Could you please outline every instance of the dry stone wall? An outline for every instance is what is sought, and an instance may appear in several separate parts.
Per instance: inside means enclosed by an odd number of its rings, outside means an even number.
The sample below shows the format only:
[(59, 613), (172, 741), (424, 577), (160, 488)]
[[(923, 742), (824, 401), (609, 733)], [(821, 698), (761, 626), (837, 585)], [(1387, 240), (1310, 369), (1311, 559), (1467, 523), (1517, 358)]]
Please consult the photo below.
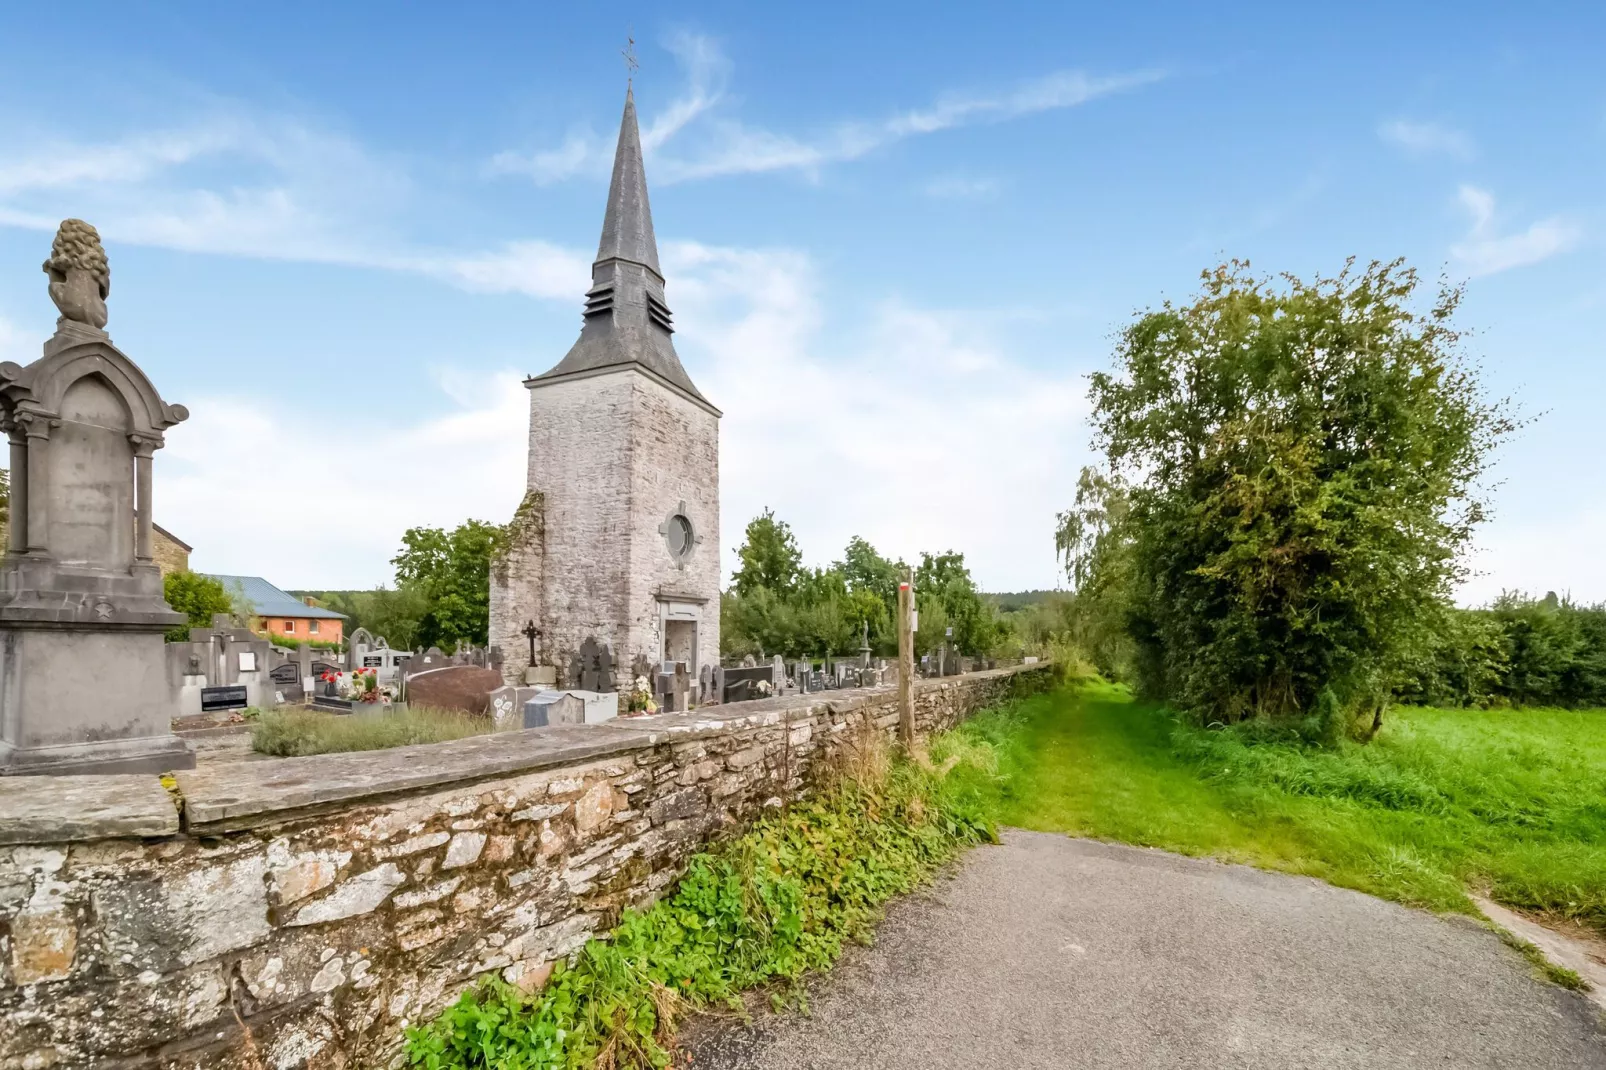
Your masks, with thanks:
[[(893, 689), (881, 688), (760, 701), (602, 726), (560, 726), (381, 752), (217, 765), (179, 774), (171, 793), (152, 777), (0, 779), (0, 1067), (336, 1068), (398, 1065), (401, 1028), (436, 1013), (478, 977), (492, 971), (532, 990), (544, 982), (554, 963), (613, 925), (623, 908), (648, 904), (676, 879), (691, 853), (808, 787), (821, 760), (856, 731), (891, 732), (897, 719)], [(1037, 665), (919, 683), (916, 720), (922, 733), (953, 725), (977, 709), (1048, 686), (1051, 671)]]

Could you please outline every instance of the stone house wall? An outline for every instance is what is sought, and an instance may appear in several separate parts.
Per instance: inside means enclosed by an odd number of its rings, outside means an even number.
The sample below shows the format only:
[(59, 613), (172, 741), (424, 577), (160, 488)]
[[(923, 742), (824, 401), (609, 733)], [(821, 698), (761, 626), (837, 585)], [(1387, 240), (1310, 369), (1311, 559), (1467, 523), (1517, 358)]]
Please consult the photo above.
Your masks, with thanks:
[(174, 537), (159, 525), (153, 524), (152, 537), (152, 557), (164, 577), (173, 572), (187, 571), (189, 567), (189, 555), (192, 549)]
[[(773, 699), (605, 725), (555, 727), (380, 752), (216, 765), (178, 774), (172, 796), (152, 777), (0, 779), (0, 1067), (334, 1068), (396, 1066), (402, 1028), (437, 1013), (477, 977), (492, 971), (531, 989), (543, 983), (553, 964), (614, 923), (624, 908), (648, 904), (676, 879), (691, 854), (810, 786), (812, 770), (855, 732), (892, 732), (897, 721), (895, 689), (880, 688)], [(1052, 669), (1029, 666), (917, 683), (917, 722), (922, 733), (953, 725), (977, 709), (1049, 686)]]

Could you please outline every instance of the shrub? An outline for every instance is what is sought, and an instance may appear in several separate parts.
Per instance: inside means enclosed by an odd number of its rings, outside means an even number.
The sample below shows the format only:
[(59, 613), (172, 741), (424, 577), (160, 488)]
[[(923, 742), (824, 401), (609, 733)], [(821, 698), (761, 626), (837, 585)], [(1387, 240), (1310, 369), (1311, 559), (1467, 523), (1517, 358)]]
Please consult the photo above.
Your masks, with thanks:
[(300, 708), (266, 710), (257, 718), (252, 730), (252, 750), (284, 758), (324, 753), (374, 750), (456, 739), (489, 732), (493, 728), (490, 718), (428, 708), (336, 714)]
[(164, 598), (171, 608), (188, 616), (186, 624), (171, 628), (164, 634), (167, 642), (184, 642), (188, 640), (190, 629), (209, 627), (215, 614), (232, 614), (234, 607), (233, 599), (220, 580), (186, 570), (176, 570), (163, 578)]

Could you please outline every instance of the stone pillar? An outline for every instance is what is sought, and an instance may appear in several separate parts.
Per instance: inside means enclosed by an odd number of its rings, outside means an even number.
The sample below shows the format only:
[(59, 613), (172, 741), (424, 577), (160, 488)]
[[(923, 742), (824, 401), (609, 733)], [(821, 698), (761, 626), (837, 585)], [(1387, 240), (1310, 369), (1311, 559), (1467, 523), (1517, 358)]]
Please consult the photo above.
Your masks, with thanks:
[(27, 529), (26, 552), (39, 555), (47, 554), (49, 485), (48, 467), (49, 421), (32, 414), (18, 416), (28, 440), (26, 451), (28, 488), (27, 501)]
[(135, 557), (137, 564), (152, 564), (153, 515), (152, 499), (152, 456), (155, 446), (150, 440), (141, 436), (129, 436), (135, 452), (136, 502), (137, 523)]
[(28, 509), (28, 472), (26, 435), (21, 427), (14, 427), (10, 433), (10, 471), (11, 475), (10, 500), (9, 553), (20, 554), (27, 551)]

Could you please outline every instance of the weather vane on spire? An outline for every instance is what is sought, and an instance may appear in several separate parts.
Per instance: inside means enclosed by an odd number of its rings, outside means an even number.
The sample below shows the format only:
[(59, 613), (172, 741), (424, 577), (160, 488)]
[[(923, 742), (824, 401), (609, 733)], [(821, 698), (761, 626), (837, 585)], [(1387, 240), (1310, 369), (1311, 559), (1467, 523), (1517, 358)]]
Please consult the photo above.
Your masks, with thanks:
[(633, 75), (639, 68), (634, 47), (634, 41), (633, 36), (627, 36), (627, 45), (625, 49), (621, 50), (621, 54), (624, 58), (628, 70), (627, 82), (633, 82)]

